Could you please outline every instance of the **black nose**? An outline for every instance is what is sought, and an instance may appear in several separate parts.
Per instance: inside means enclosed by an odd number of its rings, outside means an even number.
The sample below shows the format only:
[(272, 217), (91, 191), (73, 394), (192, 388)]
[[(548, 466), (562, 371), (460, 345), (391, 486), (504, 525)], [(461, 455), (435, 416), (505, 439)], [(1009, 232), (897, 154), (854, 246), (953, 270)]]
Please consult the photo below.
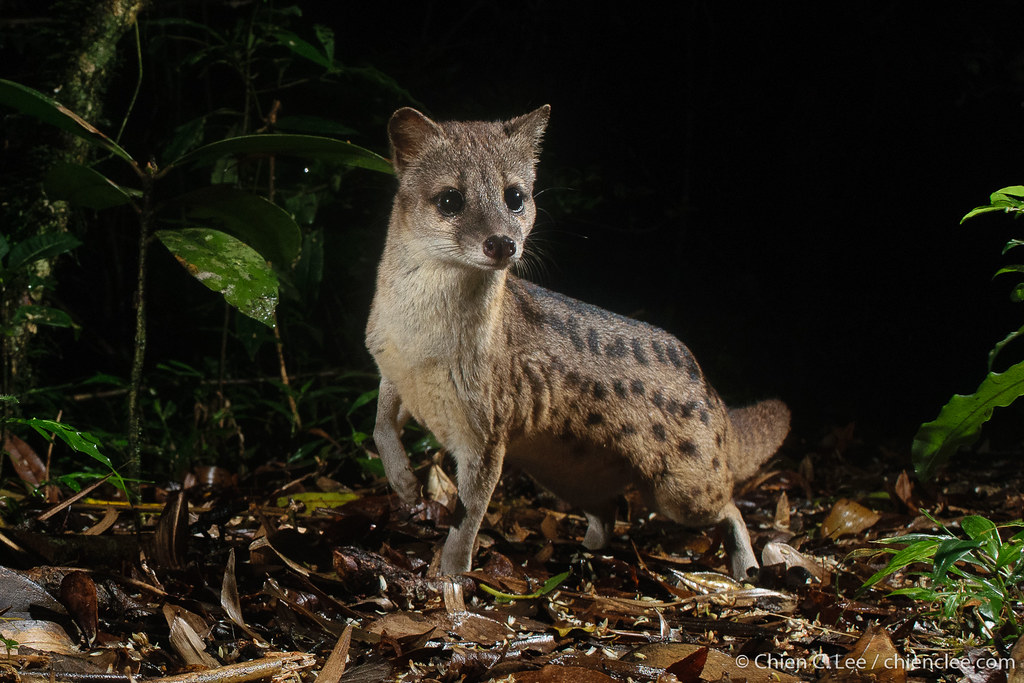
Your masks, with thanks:
[(486, 256), (492, 259), (499, 260), (505, 260), (514, 256), (516, 252), (516, 243), (511, 237), (494, 235), (485, 240), (483, 244), (483, 251)]

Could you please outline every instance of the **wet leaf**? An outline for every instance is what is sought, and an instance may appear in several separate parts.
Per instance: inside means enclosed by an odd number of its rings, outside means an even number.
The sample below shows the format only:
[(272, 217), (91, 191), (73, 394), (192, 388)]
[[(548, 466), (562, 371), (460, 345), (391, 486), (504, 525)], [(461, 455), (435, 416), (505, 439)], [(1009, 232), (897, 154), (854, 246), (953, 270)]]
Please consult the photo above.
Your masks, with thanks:
[(874, 525), (880, 518), (879, 514), (858, 503), (844, 498), (835, 503), (822, 524), (822, 535), (833, 540), (843, 535), (854, 535), (858, 534)]
[(221, 293), (227, 302), (246, 315), (271, 327), (277, 303), (278, 280), (276, 276), (259, 253), (235, 238), (220, 231), (204, 228), (190, 228), (181, 230), (158, 230), (156, 235), (161, 241), (193, 276), (211, 290)]
[(170, 202), (171, 206), (180, 207), (190, 221), (222, 231), (236, 238), (282, 269), (286, 269), (298, 256), (302, 239), (301, 232), (291, 215), (273, 203), (259, 196), (222, 184), (202, 188), (177, 197)]

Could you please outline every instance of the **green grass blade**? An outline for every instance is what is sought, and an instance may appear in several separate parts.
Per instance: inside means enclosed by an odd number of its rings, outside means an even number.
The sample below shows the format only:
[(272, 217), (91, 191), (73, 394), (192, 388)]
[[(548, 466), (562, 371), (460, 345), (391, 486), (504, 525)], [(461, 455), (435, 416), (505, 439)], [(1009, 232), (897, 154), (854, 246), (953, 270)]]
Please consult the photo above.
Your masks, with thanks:
[(980, 435), (982, 425), (989, 420), (995, 407), (1006, 407), (1024, 393), (1024, 361), (1012, 366), (1002, 373), (990, 373), (981, 384), (976, 392), (970, 395), (954, 395), (942, 409), (934, 421), (922, 424), (915, 437), (912, 448), (914, 466), (919, 477), (924, 480), (930, 479), (939, 468), (946, 463), (959, 447), (973, 444)]

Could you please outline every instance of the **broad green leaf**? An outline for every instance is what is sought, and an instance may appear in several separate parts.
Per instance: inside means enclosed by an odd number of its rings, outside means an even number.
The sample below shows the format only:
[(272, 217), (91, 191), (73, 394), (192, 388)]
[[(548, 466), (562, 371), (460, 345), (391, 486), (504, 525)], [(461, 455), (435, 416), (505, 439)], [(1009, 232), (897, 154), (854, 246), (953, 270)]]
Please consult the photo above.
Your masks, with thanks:
[(921, 425), (915, 437), (912, 448), (915, 471), (922, 480), (930, 479), (958, 448), (973, 444), (980, 435), (981, 428), (991, 417), (993, 410), (997, 407), (1006, 407), (1024, 393), (1024, 361), (1012, 366), (1002, 373), (990, 373), (981, 384), (976, 392), (970, 395), (954, 395), (942, 409), (935, 420)]
[(1024, 301), (1024, 283), (1016, 285), (1009, 295), (1012, 302), (1017, 303)]
[(1001, 253), (1003, 256), (1011, 249), (1016, 247), (1024, 245), (1024, 240), (1010, 239), (1004, 247)]
[(5, 104), (23, 113), (43, 122), (69, 132), (93, 144), (104, 148), (130, 163), (134, 163), (132, 157), (111, 139), (73, 112), (54, 100), (31, 88), (8, 80), (0, 79), (0, 104)]
[(973, 209), (963, 216), (964, 217), (960, 220), (960, 224), (973, 217), (980, 214), (996, 211), (1003, 211), (1007, 207), (1001, 206), (984, 205), (986, 206), (980, 206)]
[(58, 309), (40, 305), (21, 305), (15, 312), (12, 318), (12, 324), (27, 322), (36, 325), (44, 325), (54, 327), (73, 327), (74, 323), (67, 313)]
[(275, 274), (258, 252), (232, 236), (220, 231), (206, 228), (189, 228), (178, 230), (159, 230), (155, 234), (189, 272), (207, 287), (222, 294), (227, 302), (243, 313), (269, 326), (273, 326), (273, 316), (277, 303), (278, 282)]
[(953, 564), (985, 544), (980, 540), (965, 540), (957, 539), (943, 542), (935, 552), (933, 568), (931, 574), (934, 581), (939, 582), (944, 581)]
[(14, 271), (38, 260), (55, 256), (70, 251), (80, 245), (81, 241), (69, 233), (47, 233), (33, 236), (12, 246), (9, 253), (8, 262), (5, 270)]
[(370, 151), (347, 142), (325, 137), (287, 134), (267, 134), (243, 136), (225, 139), (202, 147), (178, 159), (172, 165), (177, 166), (188, 164), (210, 164), (225, 156), (260, 157), (273, 155), (317, 158), (389, 174), (393, 171), (388, 160)]
[(170, 203), (183, 207), (189, 219), (203, 224), (210, 225), (237, 238), (259, 252), (265, 258), (285, 270), (298, 255), (302, 237), (299, 227), (287, 212), (266, 199), (226, 185), (212, 185), (177, 197)]
[(1024, 186), (1020, 185), (1003, 187), (990, 195), (990, 201), (994, 202), (1007, 197), (1018, 198), (1024, 198)]
[(964, 517), (961, 521), (961, 527), (966, 535), (971, 539), (983, 541), (985, 550), (994, 561), (998, 556), (1001, 542), (996, 525), (991, 521), (984, 517), (973, 515)]
[(334, 57), (334, 50), (335, 46), (334, 31), (330, 27), (317, 23), (314, 27), (314, 31), (323, 48), (327, 59), (333, 61)]
[(333, 63), (331, 59), (311, 44), (290, 31), (277, 31), (272, 34), (280, 43), (296, 54), (317, 64), (329, 70), (333, 70)]
[(99, 210), (130, 203), (133, 194), (140, 197), (142, 192), (125, 190), (94, 169), (79, 164), (62, 162), (55, 165), (49, 172), (44, 181), (44, 187), (51, 198), (67, 201), (71, 204)]

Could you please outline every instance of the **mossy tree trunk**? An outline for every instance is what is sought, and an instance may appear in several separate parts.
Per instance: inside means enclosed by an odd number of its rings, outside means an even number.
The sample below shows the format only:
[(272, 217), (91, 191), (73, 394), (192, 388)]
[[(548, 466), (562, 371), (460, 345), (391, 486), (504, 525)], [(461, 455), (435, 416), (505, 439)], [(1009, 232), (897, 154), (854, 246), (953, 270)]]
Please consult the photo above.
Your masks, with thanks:
[[(35, 44), (34, 50), (46, 53), (30, 54), (26, 62), (38, 66), (29, 73), (27, 69), (9, 76), (52, 96), (87, 121), (98, 124), (104, 120), (104, 99), (115, 66), (119, 45), (149, 0), (56, 0), (46, 5), (46, 16), (37, 23), (45, 28), (49, 40)], [(3, 170), (4, 188), (0, 197), (0, 220), (5, 238), (12, 243), (40, 234), (67, 231), (70, 213), (64, 202), (50, 201), (41, 190), (41, 182), (48, 170), (59, 161), (87, 162), (93, 149), (82, 140), (21, 117), (8, 119), (2, 141), (6, 158)], [(11, 325), (13, 314), (22, 303), (39, 303), (45, 296), (46, 283), (51, 282), (52, 260), (43, 259), (37, 262), (28, 276), (0, 283), (0, 321), (4, 330), (2, 352), (2, 393), (18, 395), (32, 386), (32, 369), (27, 361), (36, 331), (30, 324)], [(4, 411), (12, 410), (12, 403), (4, 403)]]

